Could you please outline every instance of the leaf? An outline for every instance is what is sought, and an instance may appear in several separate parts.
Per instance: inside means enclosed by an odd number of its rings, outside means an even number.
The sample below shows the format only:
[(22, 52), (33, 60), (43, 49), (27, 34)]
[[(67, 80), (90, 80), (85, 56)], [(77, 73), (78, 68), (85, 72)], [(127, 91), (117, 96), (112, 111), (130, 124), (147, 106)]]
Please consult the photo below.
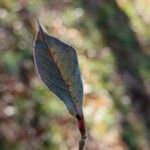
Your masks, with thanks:
[(78, 115), (82, 115), (82, 111), (83, 91), (83, 87), (79, 68), (78, 61), (75, 49), (72, 47), (63, 42), (62, 42), (58, 39), (49, 35), (43, 31), (43, 30), (40, 25), (39, 28), (35, 42), (34, 51), (34, 58), (36, 66), (38, 73), (41, 78), (41, 79), (49, 89), (51, 91), (63, 101), (67, 107), (67, 108), (71, 114), (71, 115), (76, 116), (78, 113)]
[(34, 51), (34, 55), (35, 65), (38, 73), (41, 78), (41, 79), (49, 89), (51, 91), (64, 102), (68, 110), (72, 116), (77, 118), (78, 122), (78, 127), (81, 134), (81, 140), (79, 144), (79, 148), (80, 150), (84, 149), (85, 142), (86, 138), (86, 134), (85, 123), (82, 109), (83, 97), (83, 87), (80, 72), (77, 56), (76, 52), (74, 48), (70, 46), (56, 38), (47, 34), (48, 33), (44, 32), (38, 21), (38, 32), (35, 40)]

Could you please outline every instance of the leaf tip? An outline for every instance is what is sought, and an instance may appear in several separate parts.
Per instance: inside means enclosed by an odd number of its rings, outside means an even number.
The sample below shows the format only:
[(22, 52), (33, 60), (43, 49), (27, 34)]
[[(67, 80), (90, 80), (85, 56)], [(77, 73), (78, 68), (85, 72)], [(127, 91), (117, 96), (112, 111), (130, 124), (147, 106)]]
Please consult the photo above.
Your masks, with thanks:
[(42, 30), (42, 29), (39, 19), (36, 17), (35, 16), (38, 26), (38, 30)]

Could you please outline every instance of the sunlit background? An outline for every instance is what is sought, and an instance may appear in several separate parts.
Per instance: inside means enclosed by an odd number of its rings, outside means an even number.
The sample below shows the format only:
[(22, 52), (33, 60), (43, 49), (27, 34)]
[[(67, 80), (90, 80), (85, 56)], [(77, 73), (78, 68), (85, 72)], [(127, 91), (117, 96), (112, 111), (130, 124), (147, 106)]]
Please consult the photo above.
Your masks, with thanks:
[(1, 0), (0, 3), (0, 150), (77, 150), (80, 137), (76, 122), (69, 114), (64, 104), (55, 95), (51, 93), (41, 81), (35, 71), (33, 60), (33, 44), (36, 33), (37, 27), (35, 16), (37, 16), (41, 24), (47, 31), (50, 34), (73, 46), (77, 51), (84, 84), (84, 104), (83, 108), (88, 130), (88, 138), (86, 146), (86, 150), (149, 150), (150, 132), (150, 95), (149, 97), (150, 88), (150, 0), (91, 0)]

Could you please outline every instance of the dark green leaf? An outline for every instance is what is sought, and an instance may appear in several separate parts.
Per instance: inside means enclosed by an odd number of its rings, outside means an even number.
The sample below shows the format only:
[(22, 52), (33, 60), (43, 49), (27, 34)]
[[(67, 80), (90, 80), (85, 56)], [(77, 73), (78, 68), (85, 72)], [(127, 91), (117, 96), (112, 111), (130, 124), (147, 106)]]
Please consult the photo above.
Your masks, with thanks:
[(74, 48), (70, 46), (56, 38), (51, 36), (44, 32), (40, 25), (39, 26), (37, 36), (35, 40), (34, 53), (34, 57), (37, 70), (42, 80), (50, 90), (64, 102), (68, 109), (70, 113), (74, 116), (78, 115), (82, 116), (82, 111), (83, 91), (82, 81), (81, 79), (79, 67), (76, 52)]

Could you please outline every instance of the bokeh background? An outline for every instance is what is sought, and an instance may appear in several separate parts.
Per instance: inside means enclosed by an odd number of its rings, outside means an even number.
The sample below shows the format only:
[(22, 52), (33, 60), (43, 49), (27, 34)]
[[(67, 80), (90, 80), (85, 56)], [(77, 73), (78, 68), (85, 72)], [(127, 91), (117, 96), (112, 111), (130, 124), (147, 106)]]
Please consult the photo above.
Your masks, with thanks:
[(150, 66), (150, 0), (42, 0), (0, 0), (0, 150), (77, 150), (80, 136), (76, 123), (68, 113), (63, 103), (43, 85), (36, 72), (33, 61), (33, 44), (37, 28), (35, 17), (36, 15), (48, 33), (72, 45), (77, 51), (84, 84), (84, 111), (88, 129), (88, 137), (86, 150), (150, 150)]

